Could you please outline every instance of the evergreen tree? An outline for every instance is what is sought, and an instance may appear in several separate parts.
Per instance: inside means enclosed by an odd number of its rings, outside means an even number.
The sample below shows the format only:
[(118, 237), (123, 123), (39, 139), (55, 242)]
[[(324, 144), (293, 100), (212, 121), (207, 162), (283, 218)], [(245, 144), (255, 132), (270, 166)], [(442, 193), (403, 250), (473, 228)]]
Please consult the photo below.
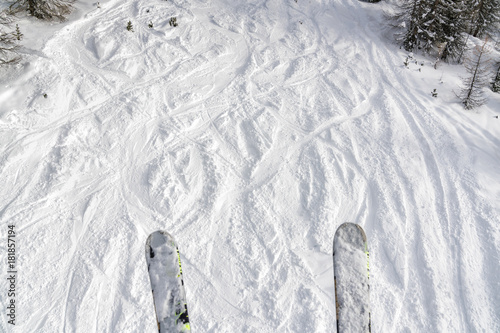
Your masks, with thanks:
[(493, 33), (498, 30), (498, 25), (500, 22), (500, 0), (471, 0), (471, 8), (469, 9), (472, 14), (470, 20), (470, 34), (476, 37), (482, 37), (489, 33)]
[(396, 34), (396, 39), (400, 42), (406, 51), (411, 52), (419, 47), (418, 42), (419, 19), (424, 11), (424, 5), (426, 0), (409, 0), (398, 4), (396, 14), (391, 18), (388, 19), (393, 22), (394, 27), (404, 27), (404, 32)]
[(18, 41), (15, 33), (6, 31), (6, 28), (10, 25), (11, 21), (7, 16), (5, 12), (1, 12), (0, 15), (0, 65), (18, 62), (21, 58), (17, 55), (17, 51), (19, 47), (17, 43)]
[(127, 30), (132, 32), (134, 31), (133, 28), (132, 22), (129, 20), (127, 24), (126, 30), (127, 28)]
[(417, 50), (423, 50), (428, 53), (438, 48), (440, 44), (446, 42), (445, 35), (442, 24), (443, 20), (442, 15), (444, 11), (443, 0), (403, 0), (403, 2), (397, 5), (397, 13), (390, 19), (395, 27), (404, 27), (404, 32), (396, 36), (406, 51), (411, 52)]
[(73, 4), (74, 0), (15, 0), (10, 3), (10, 9), (12, 13), (18, 13), (23, 11), (27, 11), (29, 15), (37, 18), (43, 20), (55, 20), (64, 21), (67, 15), (69, 15), (73, 9)]
[(433, 48), (438, 46), (438, 44), (442, 44), (446, 42), (445, 35), (442, 23), (445, 19), (443, 17), (444, 8), (443, 4), (443, 0), (435, 0), (427, 3), (427, 9), (420, 21), (419, 30), (417, 35), (420, 42), (420, 45), (423, 50), (428, 53), (432, 51)]
[(462, 54), (466, 47), (467, 41), (465, 32), (467, 29), (466, 23), (470, 15), (467, 10), (467, 6), (465, 0), (444, 0), (444, 10), (442, 19), (442, 25), (444, 36), (444, 44), (440, 54), (441, 59), (447, 61), (454, 59), (459, 61)]
[(465, 35), (464, 33), (467, 29), (467, 22), (470, 17), (466, 9), (466, 1), (472, 0), (401, 0), (404, 1), (397, 6), (397, 13), (389, 18), (392, 22), (393, 27), (403, 27), (404, 32), (396, 36), (406, 51), (411, 52), (418, 50), (422, 50), (427, 53), (436, 55), (443, 60), (458, 59), (466, 45)]
[(23, 37), (24, 36), (21, 32), (18, 24), (16, 24), (16, 29), (14, 35), (19, 42)]
[(492, 90), (495, 92), (500, 92), (500, 63), (498, 63), (497, 66), (497, 70), (495, 78), (492, 84)]

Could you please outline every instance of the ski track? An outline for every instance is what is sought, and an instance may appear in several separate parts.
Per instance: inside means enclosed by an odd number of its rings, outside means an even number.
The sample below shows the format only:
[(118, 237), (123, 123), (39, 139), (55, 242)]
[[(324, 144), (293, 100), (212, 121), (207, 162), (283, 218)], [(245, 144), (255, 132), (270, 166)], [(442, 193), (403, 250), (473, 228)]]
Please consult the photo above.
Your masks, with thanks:
[[(40, 52), (44, 57), (32, 57), (29, 75), (21, 76), (27, 94), (12, 111), (0, 107), (0, 123), (1, 225), (16, 223), (19, 242), (19, 319), (16, 332), (154, 332), (156, 326), (143, 249), (148, 233), (163, 228), (176, 237), (180, 249), (192, 328), (199, 332), (328, 332), (335, 328), (335, 315), (331, 245), (336, 228), (346, 220), (362, 224), (369, 238), (372, 327), (374, 332), (452, 332), (499, 331), (500, 221), (493, 194), (486, 193), (475, 168), (488, 151), (480, 147), (499, 145), (495, 134), (472, 121), (455, 105), (435, 108), (429, 97), (407, 90), (414, 78), (402, 65), (404, 55), (382, 37), (382, 5), (351, 1), (228, 1), (220, 0), (174, 1), (110, 0), (55, 32)], [(180, 26), (171, 29), (167, 20), (176, 15)], [(126, 21), (132, 20), (134, 32), (125, 31)]]

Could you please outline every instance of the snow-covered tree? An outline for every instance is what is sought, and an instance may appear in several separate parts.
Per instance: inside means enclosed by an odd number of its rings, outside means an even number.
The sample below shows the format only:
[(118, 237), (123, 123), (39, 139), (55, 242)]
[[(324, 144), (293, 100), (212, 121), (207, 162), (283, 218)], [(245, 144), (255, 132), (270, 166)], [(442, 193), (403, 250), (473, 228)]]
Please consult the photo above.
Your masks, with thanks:
[(484, 92), (483, 88), (489, 84), (490, 70), (488, 54), (491, 52), (488, 46), (488, 40), (485, 40), (481, 46), (476, 46), (473, 51), (472, 55), (464, 61), (464, 66), (470, 75), (469, 77), (463, 79), (463, 87), (458, 97), (460, 98), (463, 104), (466, 109), (472, 109), (480, 106), (484, 104), (486, 100), (484, 97)]
[(446, 41), (445, 34), (442, 23), (446, 21), (443, 17), (445, 10), (446, 12), (445, 0), (405, 0), (397, 5), (397, 13), (392, 17), (393, 25), (399, 27), (403, 27), (404, 32), (399, 34), (397, 38), (401, 43), (405, 50), (411, 52), (417, 50), (422, 50), (429, 53), (434, 50), (439, 52), (438, 50)]
[(396, 13), (392, 17), (388, 17), (392, 24), (396, 28), (402, 28), (404, 32), (397, 33), (396, 38), (402, 45), (406, 51), (411, 52), (418, 48), (419, 48), (419, 43), (420, 19), (426, 10), (426, 0), (406, 0), (396, 5)]
[(25, 11), (30, 15), (42, 20), (55, 20), (64, 21), (73, 9), (73, 4), (74, 0), (14, 0), (10, 2), (10, 10), (14, 13)]
[[(473, 30), (480, 35), (482, 31), (497, 30), (500, 17), (497, 7), (500, 0), (399, 0), (401, 1), (396, 7), (396, 14), (391, 16), (392, 25), (402, 30), (396, 37), (403, 47), (410, 52), (420, 50), (435, 55), (444, 60), (459, 60), (466, 46), (467, 33)], [(476, 26), (472, 27), (472, 22), (480, 22), (485, 22), (480, 28)], [(486, 8), (489, 14), (480, 14)]]
[(10, 25), (11, 21), (8, 17), (5, 12), (0, 13), (0, 65), (4, 65), (10, 63), (14, 63), (20, 60), (20, 59), (16, 52), (19, 47), (17, 43), (18, 41), (16, 34), (12, 32), (9, 32), (5, 29)]
[(469, 18), (469, 13), (467, 10), (467, 5), (465, 0), (443, 0), (443, 12), (441, 24), (442, 25), (444, 42), (440, 51), (440, 58), (446, 61), (453, 60), (459, 60), (466, 46), (467, 40), (465, 31), (467, 30), (467, 22)]
[(476, 37), (482, 37), (486, 34), (498, 31), (498, 25), (500, 22), (500, 0), (471, 0), (469, 10), (472, 14), (470, 20), (470, 34)]
[(495, 78), (492, 84), (492, 90), (495, 92), (500, 92), (500, 63), (498, 64), (497, 65), (497, 69)]

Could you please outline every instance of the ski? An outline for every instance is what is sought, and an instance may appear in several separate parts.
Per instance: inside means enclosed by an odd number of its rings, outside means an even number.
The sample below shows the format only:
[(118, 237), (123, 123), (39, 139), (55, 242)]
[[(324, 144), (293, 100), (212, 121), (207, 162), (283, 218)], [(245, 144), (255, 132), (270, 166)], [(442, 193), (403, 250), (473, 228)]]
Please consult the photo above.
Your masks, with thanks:
[(358, 332), (371, 332), (371, 319), (369, 301), (369, 255), (366, 235), (362, 228), (358, 225), (353, 223), (343, 223), (336, 231), (333, 244), (333, 257), (337, 328), (337, 333)]
[(171, 235), (164, 231), (154, 231), (148, 238), (146, 242), (146, 258), (151, 285), (159, 333), (171, 333), (190, 332), (190, 325), (189, 320), (179, 251), (175, 241)]

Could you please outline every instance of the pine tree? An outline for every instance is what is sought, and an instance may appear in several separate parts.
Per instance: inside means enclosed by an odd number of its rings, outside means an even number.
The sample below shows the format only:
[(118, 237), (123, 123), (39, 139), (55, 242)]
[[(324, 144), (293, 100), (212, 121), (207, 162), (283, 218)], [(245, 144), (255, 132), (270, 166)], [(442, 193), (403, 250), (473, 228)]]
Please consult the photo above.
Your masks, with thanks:
[(17, 55), (17, 51), (19, 47), (17, 39), (15, 33), (9, 32), (6, 31), (6, 27), (10, 26), (11, 20), (7, 16), (5, 12), (1, 12), (0, 15), (0, 65), (10, 64), (18, 62), (21, 58)]
[(126, 29), (129, 31), (133, 32), (134, 30), (133, 31), (133, 26), (131, 21), (128, 21)]
[(495, 78), (492, 84), (492, 90), (495, 92), (500, 92), (500, 63), (498, 63), (497, 66), (497, 70)]
[(425, 11), (426, 3), (427, 0), (408, 0), (397, 5), (396, 15), (387, 18), (392, 22), (393, 27), (397, 28), (400, 27), (404, 27), (404, 32), (396, 34), (396, 38), (402, 45), (406, 51), (411, 52), (418, 48), (419, 48), (419, 39), (418, 34), (420, 30), (420, 19)]
[(422, 50), (427, 53), (436, 55), (440, 58), (446, 60), (459, 58), (460, 55), (466, 44), (464, 32), (467, 30), (466, 22), (469, 17), (466, 10), (466, 0), (403, 0), (402, 4), (397, 5), (397, 13), (388, 18), (392, 23), (392, 27), (404, 27), (404, 32), (396, 36), (397, 39), (402, 45), (406, 51), (411, 52), (418, 50)]
[(24, 36), (21, 32), (18, 24), (16, 24), (16, 30), (14, 34), (14, 35), (19, 42), (23, 37)]
[(421, 48), (428, 53), (433, 49), (433, 47), (446, 42), (445, 38), (445, 34), (443, 29), (442, 22), (445, 20), (442, 18), (444, 9), (442, 0), (434, 0), (428, 4), (428, 10), (424, 14), (421, 20), (420, 25), (420, 30), (418, 33), (418, 37), (420, 41)]
[(10, 9), (12, 13), (17, 13), (27, 11), (29, 15), (37, 18), (43, 20), (55, 20), (64, 21), (67, 15), (69, 15), (73, 9), (73, 4), (74, 0), (15, 0), (10, 2)]
[(472, 0), (471, 5), (469, 10), (472, 14), (470, 20), (470, 29), (469, 33), (475, 37), (482, 37), (489, 33), (493, 33), (498, 30), (498, 25), (500, 22), (500, 0)]
[(466, 22), (468, 21), (470, 15), (466, 8), (466, 4), (465, 0), (444, 0), (444, 10), (442, 18), (442, 25), (444, 36), (444, 46), (440, 53), (440, 58), (446, 61), (454, 59), (455, 60), (460, 61), (461, 56), (467, 45), (467, 40), (465, 32), (467, 28)]
[(444, 0), (406, 0), (397, 6), (397, 13), (390, 19), (395, 27), (404, 27), (404, 32), (396, 37), (399, 40), (406, 51), (411, 52), (417, 50), (422, 50), (429, 53), (435, 49), (440, 44), (446, 42), (445, 35), (442, 25), (442, 14), (444, 10), (443, 3)]
[(484, 97), (484, 93), (483, 88), (488, 85), (489, 71), (489, 61), (488, 54), (491, 52), (487, 46), (488, 41), (487, 38), (481, 46), (476, 46), (471, 57), (464, 62), (464, 67), (471, 76), (463, 79), (463, 88), (458, 96), (466, 109), (472, 109), (480, 106), (484, 104), (486, 100)]

